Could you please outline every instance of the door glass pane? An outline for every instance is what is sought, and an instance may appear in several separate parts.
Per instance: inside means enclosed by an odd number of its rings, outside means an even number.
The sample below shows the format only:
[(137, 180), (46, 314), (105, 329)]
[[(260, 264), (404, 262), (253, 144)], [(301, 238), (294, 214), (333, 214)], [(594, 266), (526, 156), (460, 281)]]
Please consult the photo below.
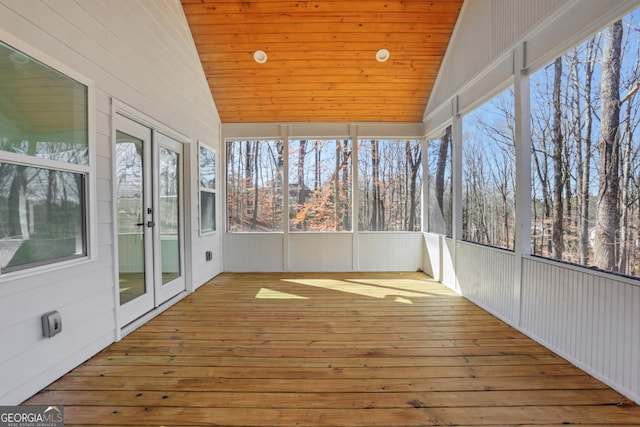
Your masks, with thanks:
[(145, 282), (145, 253), (144, 242), (145, 216), (143, 198), (144, 177), (143, 172), (143, 141), (118, 131), (116, 145), (116, 173), (118, 224), (119, 283), (120, 295), (120, 305), (124, 304), (146, 293)]
[(179, 157), (177, 153), (163, 147), (159, 147), (159, 229), (161, 244), (162, 284), (164, 284), (181, 276), (180, 267), (179, 224), (179, 172), (178, 165)]

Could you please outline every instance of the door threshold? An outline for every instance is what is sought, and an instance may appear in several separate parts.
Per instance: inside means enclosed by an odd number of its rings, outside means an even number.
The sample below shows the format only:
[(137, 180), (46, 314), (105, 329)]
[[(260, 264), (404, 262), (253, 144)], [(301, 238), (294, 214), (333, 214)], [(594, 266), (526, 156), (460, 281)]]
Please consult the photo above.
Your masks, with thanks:
[(118, 332), (118, 336), (116, 337), (116, 341), (119, 341), (126, 336), (160, 314), (168, 309), (187, 296), (189, 292), (185, 290), (176, 295), (157, 307), (131, 322), (121, 328)]

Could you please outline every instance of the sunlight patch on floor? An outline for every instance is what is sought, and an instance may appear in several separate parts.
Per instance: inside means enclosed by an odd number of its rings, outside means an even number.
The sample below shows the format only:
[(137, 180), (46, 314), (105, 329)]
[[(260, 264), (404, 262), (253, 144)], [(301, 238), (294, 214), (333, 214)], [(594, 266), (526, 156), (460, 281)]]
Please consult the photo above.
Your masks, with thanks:
[(256, 299), (309, 299), (305, 297), (289, 293), (282, 292), (265, 288), (261, 288), (259, 292), (255, 296)]
[(384, 283), (388, 284), (390, 280), (380, 281), (380, 284), (372, 284), (362, 283), (367, 280), (357, 279), (338, 280), (330, 279), (281, 279), (287, 282), (327, 289), (381, 299), (392, 299), (396, 302), (412, 304), (411, 298), (424, 298), (431, 295), (425, 293), (402, 289), (400, 286), (396, 287), (391, 287), (381, 284)]
[(347, 282), (360, 283), (392, 289), (398, 289), (404, 291), (410, 291), (420, 293), (422, 297), (427, 296), (451, 296), (451, 291), (447, 289), (436, 290), (431, 285), (427, 291), (426, 288), (433, 283), (428, 281), (411, 279), (346, 279)]

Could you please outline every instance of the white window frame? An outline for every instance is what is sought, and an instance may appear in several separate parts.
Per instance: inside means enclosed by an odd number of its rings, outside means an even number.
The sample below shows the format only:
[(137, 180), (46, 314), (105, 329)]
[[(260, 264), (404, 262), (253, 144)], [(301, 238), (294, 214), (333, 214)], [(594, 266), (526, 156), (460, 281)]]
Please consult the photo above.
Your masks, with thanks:
[[(217, 195), (219, 184), (218, 168), (219, 162), (217, 150), (201, 141), (198, 141), (198, 189), (199, 187), (198, 196), (198, 217), (199, 235), (202, 236), (213, 235), (218, 233), (218, 224), (219, 226), (218, 215), (219, 210), (217, 207), (219, 203)], [(215, 183), (213, 189), (201, 186), (201, 169), (200, 154), (202, 149), (208, 150), (213, 153), (214, 163)], [(214, 205), (213, 226), (213, 230), (203, 230), (202, 225), (202, 206), (201, 201), (203, 192), (213, 194), (214, 196)]]
[(0, 283), (18, 278), (26, 277), (68, 267), (74, 265), (96, 260), (98, 256), (97, 229), (97, 206), (95, 149), (96, 145), (96, 98), (94, 81), (79, 73), (55, 58), (47, 54), (5, 31), (0, 28), (0, 40), (4, 43), (85, 86), (87, 90), (87, 134), (88, 164), (84, 165), (68, 163), (15, 153), (0, 151), (0, 161), (24, 166), (51, 169), (59, 171), (82, 174), (86, 176), (86, 182), (84, 198), (84, 231), (86, 250), (86, 255), (62, 260), (52, 260), (4, 273), (0, 273)]

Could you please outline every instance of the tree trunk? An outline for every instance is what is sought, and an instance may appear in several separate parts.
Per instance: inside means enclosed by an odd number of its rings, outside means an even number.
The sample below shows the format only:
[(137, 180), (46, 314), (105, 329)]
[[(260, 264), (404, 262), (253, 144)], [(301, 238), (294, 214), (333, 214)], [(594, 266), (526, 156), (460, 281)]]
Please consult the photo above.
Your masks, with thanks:
[(574, 139), (575, 149), (576, 175), (576, 195), (577, 197), (575, 223), (574, 225), (578, 234), (578, 245), (577, 249), (579, 262), (584, 265), (583, 256), (583, 249), (582, 237), (580, 233), (581, 221), (584, 205), (582, 176), (584, 172), (583, 140), (582, 131), (581, 90), (579, 72), (579, 56), (577, 48), (573, 53), (570, 72), (571, 76), (572, 95), (573, 94), (571, 103), (573, 120), (572, 127), (572, 131)]
[(632, 147), (631, 118), (632, 103), (630, 101), (627, 105), (625, 121), (625, 135), (622, 153), (622, 172), (620, 190), (620, 207), (621, 211), (619, 229), (620, 229), (619, 256), (617, 270), (621, 273), (627, 273), (628, 249), (628, 233), (629, 211), (630, 199), (629, 190), (631, 170)]
[(341, 148), (340, 141), (336, 139), (335, 146), (335, 160), (334, 183), (334, 209), (335, 227), (334, 231), (339, 231), (340, 227), (341, 219), (341, 192), (340, 173), (342, 161), (341, 160)]
[(564, 140), (561, 129), (562, 112), (561, 99), (562, 65), (562, 58), (560, 57), (555, 60), (555, 71), (553, 95), (553, 128), (552, 133), (554, 151), (553, 154), (554, 178), (553, 192), (554, 196), (553, 205), (552, 251), (551, 258), (558, 259), (562, 259), (564, 248), (563, 211), (563, 196), (562, 194), (564, 181), (563, 146)]
[(444, 208), (443, 204), (445, 187), (445, 175), (448, 157), (449, 147), (451, 139), (451, 127), (447, 127), (443, 136), (440, 141), (436, 169), (435, 196), (436, 196), (437, 208), (444, 214)]
[[(276, 143), (277, 158), (275, 164), (277, 165), (276, 170), (276, 183), (273, 206), (273, 227), (277, 227), (281, 220), (283, 215), (282, 212), (282, 197), (285, 197), (284, 184), (284, 179), (283, 175), (284, 171), (284, 142), (279, 139)], [(286, 223), (283, 226), (288, 227)], [(287, 214), (283, 217), (287, 218)]]
[(409, 191), (409, 198), (410, 202), (409, 209), (409, 216), (408, 220), (407, 231), (415, 231), (416, 225), (417, 195), (417, 187), (416, 189), (418, 171), (421, 163), (421, 145), (416, 145), (414, 153), (409, 142), (406, 142), (406, 147), (405, 145), (407, 163), (409, 166), (410, 176), (408, 193)]
[(622, 24), (620, 20), (614, 23), (604, 31), (604, 42), (602, 62), (601, 91), (601, 99), (602, 109), (600, 138), (598, 146), (600, 155), (599, 190), (597, 200), (595, 253), (594, 260), (596, 267), (612, 272), (616, 267), (616, 236), (619, 223), (618, 207), (619, 185), (619, 153), (620, 149), (618, 132), (619, 124), (620, 102), (619, 90), (621, 61)]
[[(231, 172), (232, 181), (233, 185), (231, 187), (232, 191), (228, 196), (228, 200), (227, 202), (229, 211), (228, 216), (234, 220), (234, 221), (239, 223), (240, 212), (241, 203), (240, 199), (241, 195), (240, 190), (240, 169), (239, 165), (240, 161), (236, 161), (236, 150), (229, 143), (227, 150), (227, 167)], [(231, 224), (228, 224), (229, 229), (231, 229)]]
[[(539, 248), (534, 253), (538, 255), (545, 256), (551, 254), (551, 240), (547, 240), (547, 226), (551, 216), (551, 190), (549, 182), (548, 161), (548, 156), (544, 148), (536, 149), (534, 146), (532, 155), (535, 166), (535, 170), (539, 179), (542, 192), (542, 217), (539, 223), (541, 229), (537, 231), (540, 233)], [(540, 141), (546, 141), (546, 134), (543, 128)], [(545, 245), (547, 245), (547, 253), (544, 252)]]
[(7, 202), (9, 215), (8, 221), (9, 231), (9, 237), (18, 237), (27, 240), (30, 238), (27, 215), (28, 211), (26, 196), (26, 176), (25, 178), (26, 167), (16, 165), (14, 168), (14, 175), (12, 179)]
[(320, 186), (321, 180), (321, 151), (319, 146), (319, 142), (316, 140), (314, 143), (315, 160), (314, 169), (314, 190), (318, 190)]
[(595, 45), (596, 47), (595, 37), (588, 41), (585, 65), (585, 87), (584, 91), (585, 107), (585, 131), (583, 143), (583, 147), (584, 153), (581, 174), (578, 179), (581, 179), (581, 193), (580, 198), (581, 202), (580, 223), (580, 247), (579, 254), (580, 264), (587, 265), (589, 258), (589, 220), (590, 198), (589, 190), (590, 178), (591, 157), (592, 135), (591, 137), (592, 127), (593, 107), (591, 97), (591, 92), (594, 67)]
[(351, 222), (351, 212), (349, 209), (351, 205), (349, 202), (349, 194), (351, 174), (351, 169), (349, 166), (349, 160), (351, 156), (350, 144), (348, 140), (344, 140), (342, 150), (342, 190), (344, 193), (342, 200), (342, 230), (347, 231), (351, 230), (352, 227)]
[(245, 146), (244, 171), (245, 171), (244, 176), (247, 183), (252, 183), (252, 168), (253, 164), (252, 160), (253, 150), (253, 145), (251, 141), (245, 141)]
[[(306, 202), (306, 194), (304, 180), (305, 173), (304, 172), (305, 165), (306, 147), (307, 140), (301, 140), (299, 145), (298, 160), (298, 168), (297, 172), (298, 184), (298, 195), (297, 193), (298, 210), (302, 210)], [(301, 223), (302, 230), (306, 230), (306, 220)]]
[(259, 146), (258, 148), (259, 141), (254, 141), (253, 158), (254, 185), (253, 183), (254, 190), (253, 207), (251, 230), (256, 230), (257, 226), (258, 211), (259, 191), (259, 174), (258, 167), (259, 163), (258, 154)]
[(379, 166), (380, 162), (378, 140), (371, 140), (372, 162), (372, 197), (371, 220), (370, 222), (372, 231), (384, 230), (384, 210), (383, 203), (381, 199), (382, 195), (380, 181), (380, 177)]
[(300, 207), (305, 204), (306, 199), (304, 181), (305, 155), (306, 157), (306, 141), (300, 141), (298, 156), (298, 168), (297, 172), (298, 184), (298, 195), (297, 200)]

